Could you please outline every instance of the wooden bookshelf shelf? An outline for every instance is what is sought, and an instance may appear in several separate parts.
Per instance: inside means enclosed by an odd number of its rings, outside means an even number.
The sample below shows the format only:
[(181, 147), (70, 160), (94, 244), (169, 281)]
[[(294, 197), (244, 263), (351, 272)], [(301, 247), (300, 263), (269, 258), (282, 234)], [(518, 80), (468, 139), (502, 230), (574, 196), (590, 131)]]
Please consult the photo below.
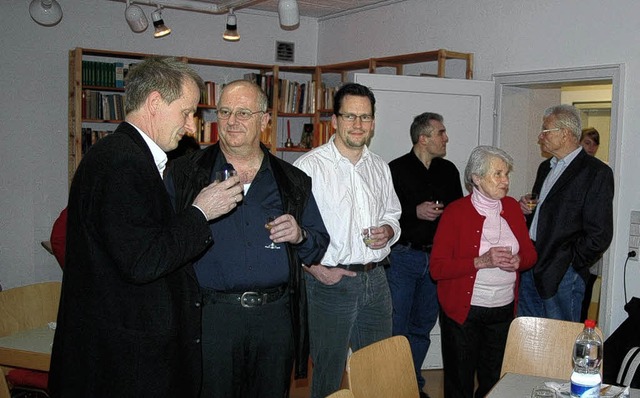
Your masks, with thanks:
[[(349, 73), (361, 71), (375, 74), (377, 68), (394, 67), (396, 74), (404, 74), (403, 66), (409, 64), (438, 62), (438, 77), (444, 77), (445, 62), (450, 59), (466, 60), (466, 79), (473, 78), (473, 54), (456, 52), (442, 49), (427, 52), (375, 58), (318, 66), (272, 65), (179, 56), (177, 58), (194, 66), (207, 83), (217, 81), (224, 82), (250, 76), (259, 77), (270, 98), (271, 128), (262, 136), (262, 141), (273, 152), (305, 152), (310, 149), (298, 147), (276, 147), (273, 143), (278, 141), (278, 124), (293, 121), (298, 124), (313, 125), (313, 147), (320, 145), (328, 140), (332, 133), (331, 121), (326, 118), (333, 113), (331, 101), (336, 86), (347, 81)], [(149, 57), (165, 55), (80, 48), (69, 50), (69, 102), (68, 107), (69, 137), (69, 149), (68, 170), (70, 183), (81, 160), (84, 146), (83, 137), (92, 124), (116, 124), (122, 122), (108, 117), (100, 118), (100, 113), (86, 113), (92, 117), (83, 117), (88, 105), (82, 96), (92, 92), (108, 97), (122, 95), (124, 88), (116, 69), (116, 84), (98, 79), (88, 82), (83, 72), (83, 61), (88, 69), (91, 62), (97, 63), (99, 72), (101, 64), (130, 65)], [(199, 104), (198, 116), (203, 123), (215, 123), (215, 102), (210, 97), (206, 104)], [(331, 74), (338, 74), (340, 78), (337, 85)], [(296, 134), (301, 134), (300, 128), (296, 128)], [(93, 70), (94, 64), (90, 70), (101, 75)], [(201, 145), (211, 145), (207, 142)]]

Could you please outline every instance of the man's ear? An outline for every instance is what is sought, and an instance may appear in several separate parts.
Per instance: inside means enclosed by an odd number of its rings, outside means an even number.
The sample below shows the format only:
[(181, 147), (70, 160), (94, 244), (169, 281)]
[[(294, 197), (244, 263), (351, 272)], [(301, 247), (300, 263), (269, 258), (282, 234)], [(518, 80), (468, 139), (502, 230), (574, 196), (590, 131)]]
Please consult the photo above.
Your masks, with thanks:
[(157, 112), (160, 105), (163, 100), (162, 96), (161, 95), (158, 91), (152, 91), (147, 97), (145, 101), (145, 105), (147, 109), (151, 114), (155, 114)]

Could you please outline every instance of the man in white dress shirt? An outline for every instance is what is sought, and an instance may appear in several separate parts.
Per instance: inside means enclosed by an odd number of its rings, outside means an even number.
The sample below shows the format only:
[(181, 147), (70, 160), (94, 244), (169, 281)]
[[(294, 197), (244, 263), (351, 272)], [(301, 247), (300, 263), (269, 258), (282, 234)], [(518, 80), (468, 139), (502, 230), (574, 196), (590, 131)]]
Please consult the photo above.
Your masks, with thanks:
[(349, 82), (335, 94), (332, 124), (336, 132), (329, 142), (300, 157), (294, 164), (312, 177), (314, 195), (331, 239), (330, 245), (320, 264), (308, 266), (306, 277), (309, 311), (310, 347), (314, 367), (311, 390), (311, 398), (322, 398), (340, 388), (349, 346), (354, 351), (392, 335), (392, 307), (389, 289), (384, 270), (391, 247), (400, 237), (399, 219), (402, 209), (394, 189), (388, 165), (381, 157), (369, 151), (367, 145), (373, 134), (375, 122), (375, 97), (367, 87)]

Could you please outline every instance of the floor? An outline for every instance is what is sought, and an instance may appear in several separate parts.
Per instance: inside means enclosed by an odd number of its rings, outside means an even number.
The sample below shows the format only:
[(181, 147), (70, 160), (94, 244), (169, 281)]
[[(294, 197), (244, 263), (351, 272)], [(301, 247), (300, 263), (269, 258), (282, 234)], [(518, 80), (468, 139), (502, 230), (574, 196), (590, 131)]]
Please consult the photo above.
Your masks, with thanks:
[[(425, 390), (431, 398), (444, 398), (443, 387), (443, 372), (440, 368), (439, 370), (423, 370), (422, 373), (425, 378), (426, 382)], [(306, 379), (292, 381), (290, 393), (290, 398), (309, 398), (309, 388), (312, 375), (311, 375)], [(346, 381), (343, 379), (343, 385), (346, 389)]]

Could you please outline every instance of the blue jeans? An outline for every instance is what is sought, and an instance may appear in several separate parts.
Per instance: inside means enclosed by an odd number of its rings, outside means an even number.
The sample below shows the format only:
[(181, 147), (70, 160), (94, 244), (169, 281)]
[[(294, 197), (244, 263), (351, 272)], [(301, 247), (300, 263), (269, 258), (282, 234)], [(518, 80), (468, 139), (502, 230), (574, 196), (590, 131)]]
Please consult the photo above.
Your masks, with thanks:
[(325, 285), (318, 281), (310, 273), (305, 273), (309, 313), (310, 346), (313, 368), (311, 391), (311, 398), (323, 398), (339, 389), (341, 384), (349, 347), (354, 351), (370, 344), (391, 336), (392, 327), (391, 316), (392, 309), (389, 289), (385, 274), (384, 268), (380, 266), (368, 272), (358, 272), (355, 277), (344, 277), (335, 285)]
[(532, 269), (521, 274), (519, 290), (518, 316), (531, 316), (579, 322), (581, 313), (581, 308), (585, 290), (585, 282), (570, 265), (559, 285), (556, 294), (548, 299), (544, 299), (540, 297), (535, 286)]
[(386, 270), (393, 304), (393, 335), (404, 335), (409, 340), (419, 389), (423, 389), (425, 381), (422, 375), (421, 368), (431, 343), (430, 333), (437, 320), (439, 308), (437, 297), (436, 285), (429, 275), (429, 254), (400, 245), (395, 245), (391, 252), (391, 266)]

